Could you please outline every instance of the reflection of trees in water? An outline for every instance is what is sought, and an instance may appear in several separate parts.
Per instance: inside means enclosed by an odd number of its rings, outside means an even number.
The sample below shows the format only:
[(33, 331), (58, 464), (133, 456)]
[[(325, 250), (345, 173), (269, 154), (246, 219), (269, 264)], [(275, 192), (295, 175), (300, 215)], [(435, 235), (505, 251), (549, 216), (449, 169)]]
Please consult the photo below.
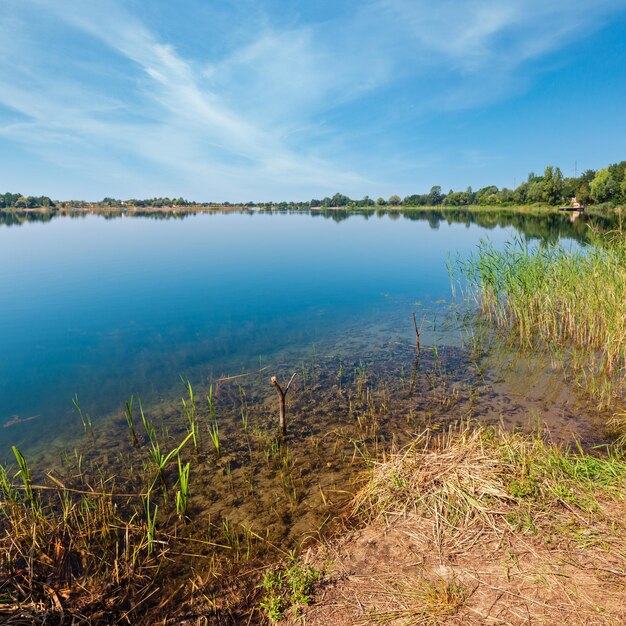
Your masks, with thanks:
[[(357, 216), (366, 219), (375, 216), (380, 219), (386, 216), (394, 220), (401, 218), (413, 221), (427, 221), (431, 229), (438, 229), (442, 223), (474, 225), (487, 229), (513, 227), (527, 239), (539, 239), (543, 241), (555, 242), (562, 238), (569, 238), (584, 243), (587, 239), (591, 223), (602, 230), (608, 230), (617, 227), (618, 218), (615, 213), (599, 214), (582, 213), (578, 219), (571, 223), (569, 213), (548, 212), (544, 213), (525, 213), (513, 210), (489, 211), (475, 211), (464, 209), (401, 210), (369, 209), (329, 209), (321, 208), (307, 211), (284, 209), (280, 210), (264, 211), (265, 214), (299, 214), (306, 213), (314, 217), (318, 216), (338, 222)], [(0, 210), (0, 226), (19, 226), (26, 223), (39, 222), (48, 222), (58, 218), (73, 219), (84, 219), (89, 215), (98, 215), (108, 220), (123, 218), (140, 218), (156, 220), (183, 220), (200, 212), (214, 214), (224, 212), (218, 209), (197, 211), (192, 210), (162, 211), (137, 211), (127, 212), (122, 210), (61, 212), (55, 211), (41, 211), (27, 212), (10, 210), (6, 211)], [(250, 209), (228, 210), (227, 213), (254, 214)]]
[(50, 222), (55, 216), (55, 212), (21, 212), (9, 210), (10, 211), (0, 211), (0, 225), (11, 226), (19, 226), (25, 223), (34, 222)]
[(407, 219), (415, 221), (428, 221), (431, 228), (436, 229), (444, 221), (449, 224), (464, 224), (468, 227), (473, 224), (489, 230), (497, 228), (512, 227), (527, 239), (538, 239), (549, 242), (556, 242), (562, 238), (567, 238), (582, 242), (587, 241), (591, 223), (604, 231), (617, 226), (617, 216), (613, 214), (598, 215), (582, 214), (574, 222), (570, 222), (570, 214), (564, 213), (548, 212), (544, 214), (533, 214), (514, 211), (480, 211), (454, 210), (437, 210), (401, 211), (402, 215)]
[[(42, 223), (49, 222), (56, 219), (85, 219), (90, 215), (96, 215), (101, 217), (106, 220), (134, 217), (140, 217), (145, 219), (160, 220), (182, 220), (198, 212), (190, 211), (134, 211), (131, 213), (120, 210), (63, 212), (53, 211), (40, 211), (26, 212), (9, 210), (5, 211), (0, 211), (0, 226), (18, 226), (29, 223)], [(221, 211), (216, 210), (214, 211), (203, 211), (203, 213), (218, 213)], [(241, 211), (241, 213), (247, 213), (250, 211)]]

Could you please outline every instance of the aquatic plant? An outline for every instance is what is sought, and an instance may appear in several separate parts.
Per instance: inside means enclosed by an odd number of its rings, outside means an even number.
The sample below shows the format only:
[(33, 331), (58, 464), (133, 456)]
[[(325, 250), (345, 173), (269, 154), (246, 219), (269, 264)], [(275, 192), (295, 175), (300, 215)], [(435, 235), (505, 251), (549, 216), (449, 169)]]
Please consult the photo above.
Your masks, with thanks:
[(129, 432), (130, 436), (130, 441), (131, 445), (135, 447), (138, 445), (138, 441), (135, 430), (134, 426), (133, 405), (134, 400), (134, 396), (131, 395), (130, 399), (125, 402), (125, 417)]
[(165, 491), (166, 488), (165, 469), (170, 460), (177, 455), (178, 455), (186, 443), (193, 437), (193, 433), (189, 432), (179, 445), (174, 448), (167, 453), (164, 453), (161, 448), (160, 444), (156, 435), (150, 441), (149, 455), (157, 471), (157, 474), (152, 484), (153, 486), (159, 479)]
[(491, 243), (483, 241), (474, 255), (459, 263), (460, 279), (466, 291), (477, 303), (488, 322), (521, 347), (527, 349), (548, 348), (563, 355), (561, 361), (567, 372), (575, 376), (601, 406), (607, 406), (624, 391), (624, 370), (626, 366), (626, 234), (620, 230), (601, 235), (595, 232), (592, 245), (585, 249), (567, 249), (561, 245), (533, 246), (519, 239), (507, 244), (504, 250), (497, 250)]
[(153, 421), (146, 418), (140, 398), (138, 397), (141, 418), (144, 429), (149, 442), (151, 445), (155, 443), (157, 439), (156, 430)]
[(193, 440), (194, 450), (198, 452), (198, 425), (196, 417), (196, 410), (194, 393), (190, 381), (181, 377), (187, 390), (188, 396), (188, 400), (181, 398), (183, 409), (187, 420), (188, 430)]
[[(190, 462), (184, 463), (179, 451), (191, 439), (191, 433), (168, 454), (162, 453), (153, 423), (141, 412), (152, 456), (162, 475), (167, 464), (176, 454), (178, 463), (177, 492), (175, 503), (170, 504), (153, 489), (154, 483), (145, 488), (137, 458), (143, 462), (143, 450), (134, 450), (115, 467), (115, 474), (98, 464), (92, 451), (86, 458), (77, 451), (64, 457), (65, 471), (60, 477), (49, 471), (45, 474), (45, 484), (34, 484), (28, 464), (18, 448), (13, 449), (18, 471), (0, 465), (0, 621), (19, 610), (21, 619), (38, 624), (41, 618), (56, 620), (58, 615), (82, 621), (85, 615), (96, 622), (150, 624), (167, 603), (169, 614), (177, 613), (175, 602), (155, 595), (180, 567), (187, 568), (187, 558), (197, 558), (207, 565), (202, 570), (209, 576), (222, 567), (222, 586), (233, 572), (231, 554), (238, 562), (253, 558), (255, 535), (231, 523), (226, 530), (234, 547), (205, 539), (204, 534), (192, 536), (182, 533), (175, 520), (186, 516), (190, 498)], [(125, 602), (128, 597), (134, 597), (132, 605)], [(177, 544), (177, 550), (170, 552), (172, 544)], [(199, 555), (192, 548), (200, 545)]]
[(146, 527), (146, 537), (147, 551), (148, 555), (152, 554), (154, 547), (156, 531), (156, 521), (159, 505), (155, 505), (151, 513), (150, 500), (149, 494), (145, 499)]
[(238, 385), (238, 389), (241, 403), (240, 414), (243, 430), (245, 435), (248, 436), (249, 418), (249, 408), (247, 403), (245, 391), (241, 385)]
[(38, 502), (33, 491), (31, 473), (25, 458), (21, 452), (16, 446), (12, 446), (12, 450), (18, 464), (19, 472), (24, 488), (25, 497), (30, 506), (34, 511), (38, 506)]
[(216, 411), (214, 401), (213, 383), (209, 385), (209, 391), (207, 396), (207, 400), (209, 408), (209, 414), (210, 420), (214, 420), (216, 417)]
[(89, 414), (83, 412), (79, 402), (78, 393), (72, 398), (72, 402), (80, 417), (85, 433), (87, 433), (88, 428), (91, 435), (93, 439), (94, 436), (93, 428), (91, 418)]
[(300, 373), (303, 389), (304, 390), (306, 390), (307, 386), (307, 372), (306, 365), (303, 360), (300, 366)]
[(211, 441), (218, 457), (221, 453), (221, 446), (218, 423), (215, 417), (208, 425), (208, 430)]

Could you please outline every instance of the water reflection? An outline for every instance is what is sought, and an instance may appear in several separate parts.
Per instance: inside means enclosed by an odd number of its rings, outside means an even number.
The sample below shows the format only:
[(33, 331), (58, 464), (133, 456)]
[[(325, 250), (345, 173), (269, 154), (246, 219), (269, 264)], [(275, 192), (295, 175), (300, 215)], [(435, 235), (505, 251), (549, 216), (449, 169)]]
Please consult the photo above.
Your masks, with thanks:
[(454, 224), (475, 225), (488, 230), (511, 227), (528, 240), (536, 239), (554, 243), (561, 239), (572, 239), (584, 244), (588, 239), (589, 226), (593, 225), (602, 230), (610, 230), (618, 225), (618, 216), (614, 213), (576, 213), (576, 219), (572, 219), (572, 214), (564, 212), (522, 212), (515, 210), (471, 210), (460, 208), (432, 209), (404, 209), (390, 210), (382, 208), (372, 209), (363, 208), (353, 209), (315, 209), (307, 210), (275, 209), (268, 211), (244, 208), (226, 210), (212, 209), (199, 211), (191, 209), (163, 210), (156, 211), (144, 210), (125, 211), (116, 209), (95, 211), (79, 210), (72, 212), (46, 211), (0, 211), (0, 226), (19, 226), (30, 223), (45, 223), (59, 219), (79, 220), (95, 214), (106, 220), (129, 218), (140, 218), (160, 221), (184, 220), (199, 213), (252, 215), (260, 211), (268, 215), (298, 214), (324, 218), (339, 223), (358, 216), (365, 219), (386, 217), (392, 220), (404, 219), (412, 221), (427, 222), (431, 229), (436, 230), (443, 224)]
[[(189, 211), (90, 214), (79, 210), (67, 216), (52, 212), (0, 212), (0, 224), (16, 228), (0, 229), (0, 264), (5, 270), (0, 288), (0, 450), (56, 438), (60, 443), (79, 426), (70, 401), (77, 392), (94, 419), (108, 419), (132, 393), (140, 393), (148, 404), (177, 399), (180, 374), (196, 381), (267, 367), (297, 366), (316, 347), (338, 355), (345, 338), (359, 334), (360, 346), (352, 351), (353, 358), (388, 358), (390, 332), (412, 332), (412, 312), (418, 308), (442, 319), (450, 302), (450, 279), (445, 265), (449, 254), (467, 255), (486, 235), (499, 247), (516, 235), (535, 240), (586, 242), (590, 218), (601, 227), (610, 228), (610, 218), (591, 218), (585, 213), (572, 224), (566, 215), (456, 210), (332, 210), (259, 212), (250, 209), (196, 213)], [(444, 344), (452, 346), (456, 337), (449, 333)], [(288, 364), (284, 360), (285, 350), (291, 350)]]

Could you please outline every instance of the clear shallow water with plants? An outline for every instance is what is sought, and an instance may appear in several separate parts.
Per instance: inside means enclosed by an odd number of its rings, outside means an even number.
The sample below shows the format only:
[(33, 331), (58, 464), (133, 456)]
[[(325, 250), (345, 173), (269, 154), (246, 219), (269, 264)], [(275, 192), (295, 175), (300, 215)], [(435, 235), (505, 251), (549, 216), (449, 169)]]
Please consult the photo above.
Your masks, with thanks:
[(392, 341), (410, 347), (413, 340), (412, 312), (429, 315), (423, 343), (437, 339), (442, 345), (459, 346), (459, 333), (437, 331), (436, 318), (443, 319), (450, 300), (450, 279), (446, 266), (449, 255), (467, 255), (486, 236), (499, 247), (516, 235), (544, 240), (584, 240), (587, 226), (580, 220), (570, 225), (566, 216), (470, 215), (462, 211), (444, 214), (436, 211), (399, 214), (293, 213), (202, 213), (176, 218), (165, 216), (139, 217), (83, 215), (42, 221), (38, 216), (4, 216), (0, 223), (0, 263), (4, 270), (0, 293), (0, 457), (6, 457), (11, 444), (29, 451), (61, 448), (83, 429), (71, 402), (75, 393), (96, 424), (115, 421), (125, 399), (139, 393), (146, 405), (168, 407), (181, 398), (180, 375), (202, 386), (221, 378), (254, 371), (265, 385), (271, 373), (296, 371), (314, 358), (341, 368), (341, 359), (356, 363), (362, 358), (388, 358)]

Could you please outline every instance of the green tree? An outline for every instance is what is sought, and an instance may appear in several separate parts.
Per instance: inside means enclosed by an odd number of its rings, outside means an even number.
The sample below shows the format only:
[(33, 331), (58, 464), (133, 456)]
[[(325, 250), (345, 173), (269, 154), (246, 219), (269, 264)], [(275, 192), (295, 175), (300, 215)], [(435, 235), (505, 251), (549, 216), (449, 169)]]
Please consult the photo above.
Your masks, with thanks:
[(527, 200), (530, 202), (541, 202), (545, 201), (545, 184), (542, 178), (535, 177), (527, 183)]
[(580, 184), (575, 193), (575, 196), (581, 204), (586, 204), (592, 201), (589, 184), (585, 181)]
[(345, 206), (349, 204), (350, 200), (351, 199), (347, 196), (339, 193), (337, 193), (331, 198), (332, 206), (336, 207)]
[(402, 201), (399, 195), (391, 195), (388, 201), (388, 204), (394, 206), (398, 206), (401, 202)]
[(447, 195), (445, 201), (446, 205), (455, 206), (465, 206), (471, 204), (473, 199), (473, 194), (470, 187), (467, 191), (463, 192), (455, 192), (451, 190)]
[(433, 206), (441, 204), (446, 196), (442, 194), (441, 187), (435, 184), (431, 189), (428, 195), (428, 204)]
[(422, 196), (418, 194), (412, 194), (414, 195), (407, 196), (403, 199), (402, 204), (405, 206), (417, 206), (421, 204), (425, 204), (422, 201)]
[(619, 185), (610, 172), (609, 168), (604, 168), (606, 169), (599, 170), (590, 185), (590, 194), (593, 200), (597, 203), (606, 202), (619, 199), (620, 190)]
[(478, 190), (475, 195), (475, 200), (476, 204), (481, 205), (494, 205), (499, 203), (499, 199), (498, 195), (499, 191), (497, 186), (492, 185), (492, 186), (485, 187)]
[(543, 198), (548, 204), (555, 205), (563, 201), (564, 187), (564, 182), (562, 173), (560, 168), (548, 165), (545, 170), (543, 180)]

